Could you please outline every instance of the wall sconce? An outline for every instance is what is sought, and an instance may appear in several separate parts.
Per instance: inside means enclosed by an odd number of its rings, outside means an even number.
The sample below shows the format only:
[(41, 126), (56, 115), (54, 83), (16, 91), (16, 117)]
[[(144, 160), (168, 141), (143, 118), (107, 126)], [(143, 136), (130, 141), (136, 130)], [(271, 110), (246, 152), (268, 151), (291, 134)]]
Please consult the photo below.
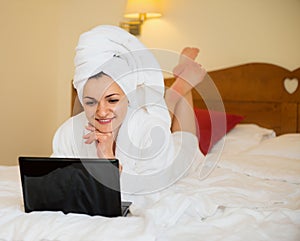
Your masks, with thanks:
[(129, 19), (129, 21), (120, 23), (120, 27), (121, 27), (129, 32), (134, 35), (140, 35), (141, 31), (141, 26), (146, 19), (162, 17), (161, 8), (161, 0), (128, 0), (127, 3), (124, 15), (124, 18)]

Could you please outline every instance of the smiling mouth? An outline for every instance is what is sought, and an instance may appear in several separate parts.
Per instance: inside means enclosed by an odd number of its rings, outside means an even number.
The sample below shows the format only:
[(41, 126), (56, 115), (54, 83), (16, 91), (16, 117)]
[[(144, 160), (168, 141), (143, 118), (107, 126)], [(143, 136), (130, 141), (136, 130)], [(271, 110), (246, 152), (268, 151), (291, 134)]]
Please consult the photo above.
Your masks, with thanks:
[(104, 125), (102, 124), (107, 124), (111, 123), (114, 118), (106, 118), (104, 119), (96, 119), (96, 120), (98, 123)]

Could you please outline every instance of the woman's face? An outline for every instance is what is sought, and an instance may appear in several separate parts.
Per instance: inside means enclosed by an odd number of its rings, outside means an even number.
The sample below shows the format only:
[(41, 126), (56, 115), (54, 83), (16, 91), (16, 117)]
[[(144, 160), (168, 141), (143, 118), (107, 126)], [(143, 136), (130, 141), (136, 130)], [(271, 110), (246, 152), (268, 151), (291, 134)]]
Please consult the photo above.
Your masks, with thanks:
[(128, 106), (128, 100), (125, 94), (119, 86), (113, 79), (106, 75), (102, 75), (101, 77), (93, 78), (89, 79), (85, 85), (83, 92), (83, 105), (86, 116), (88, 120), (99, 132), (106, 133), (112, 133), (116, 134), (120, 127), (126, 115)]

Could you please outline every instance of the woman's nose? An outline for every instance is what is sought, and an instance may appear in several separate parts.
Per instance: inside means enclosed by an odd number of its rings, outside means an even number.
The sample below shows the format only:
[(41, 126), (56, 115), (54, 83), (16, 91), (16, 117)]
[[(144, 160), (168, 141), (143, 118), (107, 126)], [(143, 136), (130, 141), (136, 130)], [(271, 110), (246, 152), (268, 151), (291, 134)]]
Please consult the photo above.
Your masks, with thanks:
[(105, 117), (107, 115), (108, 111), (108, 109), (106, 105), (100, 101), (97, 106), (96, 113), (97, 116), (101, 117)]

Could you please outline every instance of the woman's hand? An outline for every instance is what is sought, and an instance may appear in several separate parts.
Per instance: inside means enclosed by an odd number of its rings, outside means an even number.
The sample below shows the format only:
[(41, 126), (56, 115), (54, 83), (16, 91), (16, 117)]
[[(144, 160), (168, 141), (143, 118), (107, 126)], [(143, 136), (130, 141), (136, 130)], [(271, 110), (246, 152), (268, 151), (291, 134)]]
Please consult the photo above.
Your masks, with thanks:
[[(91, 144), (94, 142), (96, 143), (97, 151), (97, 156), (100, 158), (110, 159), (111, 158), (115, 158), (114, 151), (114, 145), (115, 143), (113, 133), (102, 133), (97, 130), (93, 125), (89, 123), (85, 128), (90, 132), (82, 137), (87, 140), (84, 142), (87, 144)], [(119, 162), (119, 170), (121, 174), (123, 168), (121, 164)]]
[(110, 132), (106, 133), (99, 132), (93, 125), (89, 123), (89, 125), (85, 127), (90, 132), (82, 137), (86, 139), (85, 144), (90, 144), (94, 142), (96, 143), (97, 151), (97, 156), (100, 158), (115, 158), (114, 151), (114, 147), (115, 139), (113, 133)]

